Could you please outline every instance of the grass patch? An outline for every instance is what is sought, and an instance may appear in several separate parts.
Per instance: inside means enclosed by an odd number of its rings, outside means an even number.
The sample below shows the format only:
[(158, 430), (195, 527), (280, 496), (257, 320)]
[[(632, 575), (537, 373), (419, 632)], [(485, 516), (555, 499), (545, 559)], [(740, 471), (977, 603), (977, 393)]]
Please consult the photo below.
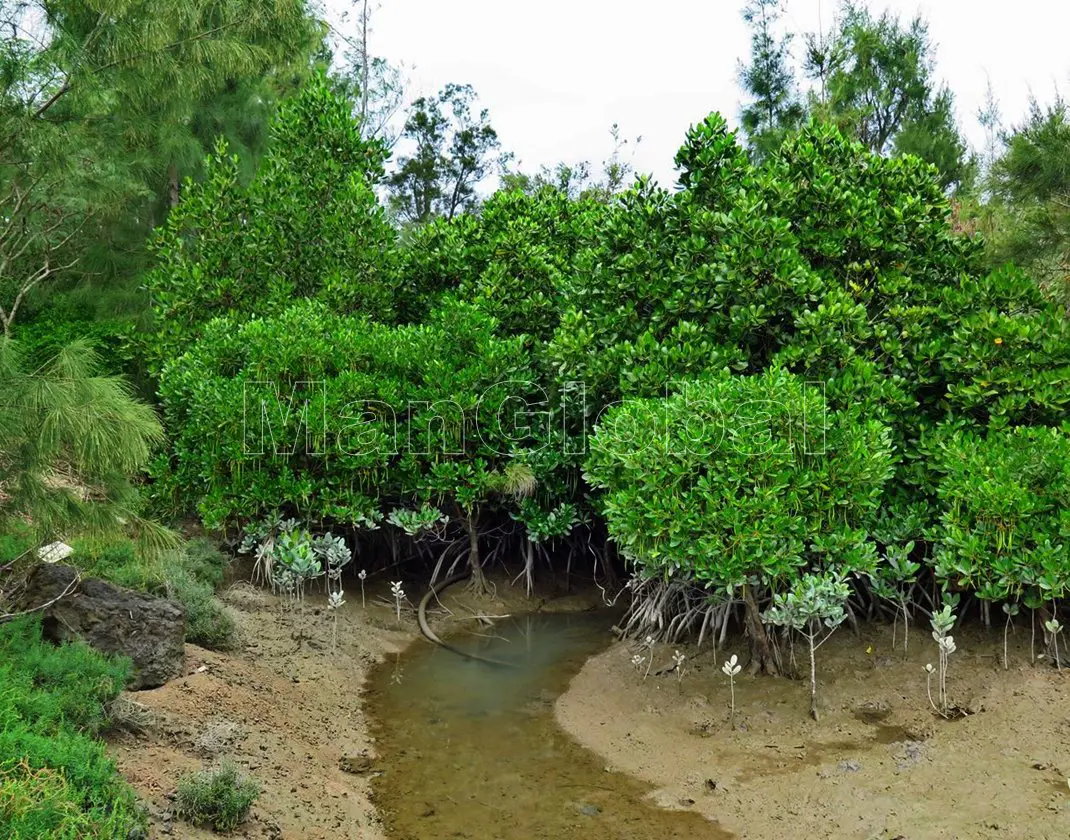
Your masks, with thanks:
[(250, 810), (260, 793), (260, 786), (254, 779), (241, 775), (232, 763), (224, 763), (218, 769), (203, 771), (185, 776), (180, 781), (177, 794), (176, 811), (180, 817), (195, 825), (212, 827), (215, 831), (226, 832), (232, 831), (247, 819)]
[(102, 743), (94, 737), (107, 724), (107, 707), (122, 689), (129, 672), (129, 662), (104, 657), (80, 643), (54, 646), (41, 639), (39, 617), (33, 616), (0, 625), (0, 836), (11, 840), (126, 837), (129, 831), (145, 824), (132, 789), (119, 776)]

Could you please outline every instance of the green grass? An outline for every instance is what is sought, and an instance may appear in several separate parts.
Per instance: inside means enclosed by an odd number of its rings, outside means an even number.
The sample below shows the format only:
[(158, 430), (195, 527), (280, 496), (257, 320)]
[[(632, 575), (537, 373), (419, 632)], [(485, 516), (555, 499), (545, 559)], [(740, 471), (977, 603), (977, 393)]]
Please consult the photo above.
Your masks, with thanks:
[(0, 626), (0, 836), (12, 840), (126, 837), (130, 830), (143, 825), (144, 819), (131, 788), (123, 781), (96, 736), (107, 723), (107, 705), (120, 693), (129, 672), (129, 662), (106, 658), (79, 643), (55, 647), (41, 639), (39, 617), (30, 616)]
[(260, 794), (260, 788), (256, 780), (241, 776), (234, 764), (224, 763), (220, 768), (187, 775), (180, 780), (177, 794), (176, 811), (180, 817), (195, 825), (210, 826), (218, 832), (231, 832), (245, 821), (252, 806)]

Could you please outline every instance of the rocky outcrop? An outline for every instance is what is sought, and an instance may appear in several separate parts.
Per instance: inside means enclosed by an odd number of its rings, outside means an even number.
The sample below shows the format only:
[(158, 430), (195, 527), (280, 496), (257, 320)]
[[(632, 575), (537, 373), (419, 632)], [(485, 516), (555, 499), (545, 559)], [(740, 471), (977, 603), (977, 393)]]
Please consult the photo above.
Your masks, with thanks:
[(45, 563), (37, 566), (29, 575), (20, 602), (21, 609), (33, 609), (43, 604), (50, 604), (43, 612), (45, 636), (57, 641), (80, 639), (102, 653), (124, 655), (132, 660), (134, 668), (128, 688), (139, 689), (156, 687), (183, 673), (186, 614), (183, 607), (172, 600), (118, 587), (98, 579), (83, 579), (72, 588), (78, 573), (69, 566)]

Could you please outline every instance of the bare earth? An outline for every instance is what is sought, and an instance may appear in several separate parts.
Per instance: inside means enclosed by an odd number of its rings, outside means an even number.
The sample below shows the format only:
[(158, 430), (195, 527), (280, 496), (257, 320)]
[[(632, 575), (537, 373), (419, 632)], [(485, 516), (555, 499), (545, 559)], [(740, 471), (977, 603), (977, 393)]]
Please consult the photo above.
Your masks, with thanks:
[(272, 596), (239, 586), (227, 597), (246, 644), (232, 656), (187, 646), (187, 675), (158, 689), (125, 695), (148, 708), (149, 728), (142, 735), (123, 734), (112, 738), (111, 751), (122, 771), (149, 806), (152, 822), (150, 837), (207, 838), (218, 836), (192, 827), (172, 816), (174, 791), (181, 774), (228, 759), (255, 776), (264, 789), (247, 823), (234, 834), (239, 837), (299, 840), (380, 840), (384, 835), (369, 800), (368, 770), (374, 753), (359, 700), (367, 669), (383, 656), (403, 648), (413, 637), (413, 622), (403, 615), (405, 630), (399, 629), (392, 610), (369, 600), (366, 612), (351, 592), (338, 622), (338, 650), (332, 653), (330, 622), (319, 597), (313, 599), (303, 626), (311, 638), (295, 642), (292, 623)]
[[(884, 627), (862, 630), (861, 640), (844, 628), (817, 653), (821, 722), (809, 720), (809, 683), (743, 674), (736, 678), (736, 729), (729, 725), (729, 684), (719, 665), (735, 650), (691, 654), (681, 683), (673, 672), (644, 679), (631, 665), (634, 646), (622, 642), (588, 661), (555, 706), (559, 724), (580, 743), (601, 755), (609, 767), (632, 774), (653, 785), (655, 801), (666, 807), (694, 809), (746, 840), (921, 838), (1055, 840), (1070, 837), (1070, 674), (1042, 665), (1030, 667), (1029, 628), (1019, 628), (1011, 638), (1010, 670), (1002, 670), (1002, 631), (955, 634), (960, 650), (951, 657), (948, 684), (950, 699), (972, 713), (959, 720), (943, 720), (930, 712), (923, 665), (935, 659), (935, 645), (919, 628), (912, 634), (909, 655), (890, 650), (891, 633)], [(654, 671), (672, 666), (672, 648), (655, 651)], [(797, 651), (799, 664), (808, 667), (805, 651)]]

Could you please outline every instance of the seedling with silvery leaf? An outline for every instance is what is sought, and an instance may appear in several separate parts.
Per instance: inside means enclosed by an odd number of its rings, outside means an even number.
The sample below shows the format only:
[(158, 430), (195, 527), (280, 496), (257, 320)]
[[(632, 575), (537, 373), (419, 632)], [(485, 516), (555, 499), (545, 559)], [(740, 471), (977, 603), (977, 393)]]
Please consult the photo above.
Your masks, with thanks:
[(400, 615), (402, 602), (405, 598), (405, 594), (402, 585), (402, 581), (396, 581), (391, 583), (391, 593), (395, 602), (397, 620), (400, 624)]
[(850, 595), (850, 588), (840, 575), (834, 572), (827, 572), (822, 574), (807, 573), (800, 578), (789, 592), (775, 594), (773, 605), (765, 614), (764, 621), (800, 633), (808, 642), (810, 669), (811, 717), (818, 720), (816, 669), (816, 651), (827, 641), (846, 618), (845, 606)]
[(674, 667), (677, 675), (678, 686), (678, 690), (682, 692), (682, 679), (684, 675), (684, 663), (687, 657), (678, 650), (675, 650), (673, 656)]
[(740, 673), (742, 666), (738, 664), (738, 657), (734, 654), (722, 665), (722, 670), (729, 679), (730, 683), (730, 713), (731, 727), (735, 729), (734, 717), (735, 713), (734, 692), (734, 678)]
[(359, 572), (358, 577), (360, 582), (362, 599), (362, 609), (366, 608), (365, 589), (365, 582), (367, 575), (367, 571), (363, 569)]
[(345, 603), (343, 590), (340, 588), (328, 594), (328, 607), (331, 612), (333, 617), (332, 628), (332, 650), (337, 649), (337, 633), (338, 611)]
[(921, 565), (909, 558), (916, 544), (911, 541), (903, 545), (889, 545), (886, 550), (883, 564), (878, 567), (876, 573), (870, 576), (871, 585), (875, 594), (892, 604), (894, 609), (892, 646), (894, 650), (896, 641), (898, 620), (902, 614), (904, 629), (903, 642), (905, 654), (908, 649), (911, 599)]
[(1013, 618), (1019, 614), (1019, 606), (1016, 602), (1003, 602), (1002, 609), (1007, 617), (1003, 637), (1003, 664), (1004, 670), (1008, 670), (1008, 634), (1011, 628)]
[(328, 593), (328, 608), (332, 616), (332, 643), (336, 648), (338, 611), (345, 602), (341, 581), (343, 570), (352, 560), (352, 553), (342, 537), (327, 533), (313, 542), (316, 553), (325, 561)]
[(1045, 630), (1047, 631), (1049, 641), (1053, 648), (1054, 654), (1054, 658), (1057, 669), (1061, 671), (1061, 664), (1058, 646), (1058, 635), (1064, 627), (1060, 623), (1057, 619), (1053, 618), (1044, 623)]
[(647, 635), (642, 643), (642, 648), (646, 650), (647, 652), (645, 659), (646, 663), (646, 668), (643, 679), (646, 680), (649, 674), (653, 659), (653, 650), (655, 642), (654, 638), (650, 635)]
[[(954, 638), (949, 634), (957, 620), (957, 616), (952, 613), (952, 606), (949, 602), (942, 609), (933, 613), (931, 618), (932, 636), (938, 647), (938, 688), (939, 706), (933, 702), (930, 694), (930, 702), (939, 713), (946, 716), (949, 708), (946, 685), (948, 659), (957, 649)], [(932, 673), (932, 668), (931, 664), (926, 667), (927, 675), (927, 687)]]

